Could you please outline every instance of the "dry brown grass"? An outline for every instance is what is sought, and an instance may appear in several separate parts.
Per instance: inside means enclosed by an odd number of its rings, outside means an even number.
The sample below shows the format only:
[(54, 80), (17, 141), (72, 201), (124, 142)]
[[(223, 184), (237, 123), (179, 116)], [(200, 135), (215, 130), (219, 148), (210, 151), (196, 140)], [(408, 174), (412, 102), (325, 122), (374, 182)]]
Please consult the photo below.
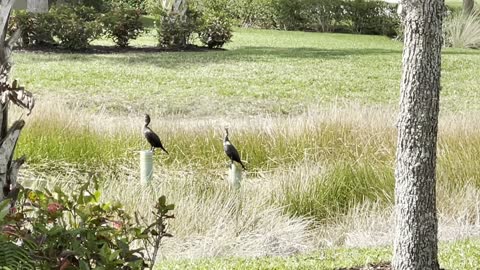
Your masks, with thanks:
[[(365, 107), (353, 104), (343, 104), (326, 108), (313, 108), (301, 115), (285, 117), (256, 116), (245, 119), (212, 118), (186, 119), (175, 117), (160, 119), (154, 116), (153, 128), (162, 134), (173, 153), (193, 149), (189, 137), (207, 145), (197, 153), (206, 153), (196, 159), (182, 159), (181, 155), (174, 157), (161, 156), (156, 161), (154, 178), (150, 186), (141, 186), (138, 182), (137, 153), (143, 142), (139, 132), (143, 116), (116, 117), (105, 114), (90, 114), (79, 108), (70, 109), (48, 102), (40, 103), (34, 114), (27, 120), (26, 130), (43, 128), (47, 122), (54, 132), (61, 129), (78, 130), (88, 127), (90, 136), (108, 137), (120, 135), (133, 145), (112, 153), (127, 152), (109, 162), (97, 157), (98, 166), (86, 171), (84, 166), (45, 157), (23, 169), (20, 180), (30, 186), (59, 185), (67, 187), (99, 176), (102, 182), (103, 200), (117, 200), (123, 202), (128, 210), (147, 212), (157, 196), (165, 194), (168, 200), (176, 204), (176, 218), (170, 228), (175, 237), (164, 242), (163, 255), (167, 257), (195, 258), (217, 256), (239, 256), (288, 255), (327, 246), (367, 246), (389, 244), (392, 238), (392, 200), (390, 187), (395, 147), (395, 110), (387, 107)], [(478, 235), (480, 223), (480, 191), (477, 161), (480, 157), (479, 121), (476, 114), (449, 113), (441, 116), (440, 130), (438, 204), (441, 240), (459, 239)], [(271, 152), (254, 152), (255, 148), (267, 143), (272, 147), (285, 147), (285, 153), (296, 151), (288, 163), (283, 163), (286, 159), (273, 156), (262, 157), (268, 161), (246, 173), (240, 192), (234, 192), (228, 188), (226, 181), (226, 162), (220, 147), (222, 129), (226, 124), (233, 128), (235, 140), (244, 151), (244, 158), (249, 161)], [(342, 192), (348, 192), (346, 196), (359, 195), (357, 199), (348, 201), (345, 207), (329, 207), (328, 218), (319, 220), (293, 210), (301, 210), (308, 203), (329, 203), (321, 198), (330, 195), (332, 199), (345, 197)], [(321, 189), (341, 179), (348, 180), (346, 184), (361, 182), (363, 186), (350, 189)], [(352, 172), (363, 172), (360, 168), (368, 168), (368, 172), (346, 179), (352, 175), (339, 170), (346, 164), (352, 168)], [(120, 142), (107, 146), (97, 143), (101, 151), (114, 151), (107, 147), (121, 147)], [(322, 190), (331, 190), (332, 194), (312, 193), (312, 186)], [(298, 209), (286, 204), (289, 200), (298, 204)], [(208, 167), (197, 166), (196, 161), (202, 164), (217, 163)], [(369, 192), (367, 197), (354, 192)], [(51, 167), (58, 162), (57, 169)]]

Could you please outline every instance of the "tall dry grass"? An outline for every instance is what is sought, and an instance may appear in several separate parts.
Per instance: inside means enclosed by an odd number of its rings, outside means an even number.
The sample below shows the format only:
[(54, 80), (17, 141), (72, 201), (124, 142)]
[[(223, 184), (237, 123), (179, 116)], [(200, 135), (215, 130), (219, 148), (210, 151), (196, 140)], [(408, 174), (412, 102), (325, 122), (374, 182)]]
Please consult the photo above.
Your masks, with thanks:
[[(351, 104), (312, 109), (301, 115), (286, 117), (252, 117), (248, 119), (204, 118), (198, 119), (166, 118), (153, 117), (153, 129), (159, 133), (172, 155), (156, 154), (154, 179), (149, 186), (140, 186), (138, 176), (138, 150), (147, 147), (139, 132), (143, 116), (115, 117), (104, 114), (91, 115), (80, 109), (65, 110), (62, 106), (40, 103), (36, 113), (28, 119), (17, 152), (29, 155), (29, 164), (22, 172), (20, 180), (30, 186), (60, 185), (66, 187), (96, 178), (102, 183), (103, 200), (121, 200), (129, 211), (139, 211), (148, 215), (148, 209), (159, 195), (165, 194), (169, 201), (176, 203), (176, 217), (170, 228), (175, 237), (164, 242), (163, 256), (170, 258), (192, 258), (218, 256), (242, 256), (287, 255), (333, 245), (360, 246), (387, 244), (392, 240), (393, 176), (396, 131), (395, 127), (396, 111), (385, 107), (364, 107)], [(442, 114), (440, 126), (438, 177), (438, 203), (441, 239), (455, 239), (478, 235), (480, 223), (480, 185), (477, 161), (480, 157), (480, 122), (475, 114)], [(226, 182), (227, 161), (221, 147), (222, 129), (228, 124), (232, 131), (232, 140), (240, 150), (248, 168), (240, 192), (231, 191)]]
[(446, 46), (450, 47), (459, 48), (471, 48), (476, 49), (480, 48), (480, 9), (474, 9), (471, 13), (465, 14), (461, 11), (454, 12), (448, 16), (445, 22), (444, 29), (444, 37)]

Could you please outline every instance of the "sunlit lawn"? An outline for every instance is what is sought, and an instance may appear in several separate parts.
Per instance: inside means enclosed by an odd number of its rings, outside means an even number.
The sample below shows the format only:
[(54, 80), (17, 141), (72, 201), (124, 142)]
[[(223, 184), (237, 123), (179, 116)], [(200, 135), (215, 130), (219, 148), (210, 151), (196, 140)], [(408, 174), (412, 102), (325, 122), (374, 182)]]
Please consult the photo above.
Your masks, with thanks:
[[(168, 261), (158, 263), (157, 269), (184, 269), (207, 270), (220, 269), (224, 270), (231, 269), (249, 269), (253, 270), (268, 269), (282, 270), (293, 269), (301, 269), (330, 270), (342, 268), (364, 266), (373, 263), (389, 262), (392, 256), (391, 249), (387, 248), (365, 248), (361, 249), (326, 249), (310, 255), (304, 255), (288, 257), (248, 259), (223, 258), (200, 260)], [(477, 239), (475, 242), (466, 240), (455, 243), (444, 243), (440, 244), (439, 258), (441, 267), (450, 270), (472, 270), (477, 269), (480, 262), (480, 244)]]
[[(193, 52), (139, 52), (100, 54), (40, 53), (24, 52), (15, 54), (15, 76), (21, 78), (30, 90), (43, 96), (65, 95), (67, 102), (80, 104), (94, 112), (100, 110), (122, 114), (141, 113), (146, 110), (158, 114), (180, 114), (185, 116), (272, 113), (288, 114), (301, 112), (310, 107), (317, 107), (328, 103), (345, 101), (372, 104), (394, 104), (398, 102), (399, 85), (401, 73), (401, 43), (384, 37), (377, 36), (236, 29), (233, 40), (224, 50)], [(449, 109), (479, 109), (477, 90), (480, 80), (480, 52), (472, 50), (444, 49), (442, 104)], [(153, 32), (131, 44), (135, 46), (154, 46), (156, 42)]]

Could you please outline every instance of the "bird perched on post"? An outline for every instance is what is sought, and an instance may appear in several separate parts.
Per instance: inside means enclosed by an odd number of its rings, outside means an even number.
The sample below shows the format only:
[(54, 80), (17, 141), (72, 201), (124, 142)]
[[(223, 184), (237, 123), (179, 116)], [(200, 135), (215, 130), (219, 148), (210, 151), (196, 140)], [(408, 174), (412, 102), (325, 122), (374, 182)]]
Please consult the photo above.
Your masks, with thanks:
[(237, 150), (234, 146), (230, 141), (228, 135), (229, 135), (228, 130), (228, 128), (225, 128), (226, 135), (225, 136), (223, 143), (224, 151), (231, 161), (231, 163), (232, 165), (234, 161), (240, 163), (240, 164), (245, 171), (246, 169), (244, 165), (241, 160), (240, 156)]
[(143, 133), (146, 139), (151, 146), (151, 150), (153, 153), (155, 148), (159, 148), (163, 150), (164, 152), (168, 154), (167, 150), (164, 148), (162, 144), (158, 135), (151, 130), (148, 126), (151, 120), (149, 115), (145, 113), (145, 124), (142, 130)]

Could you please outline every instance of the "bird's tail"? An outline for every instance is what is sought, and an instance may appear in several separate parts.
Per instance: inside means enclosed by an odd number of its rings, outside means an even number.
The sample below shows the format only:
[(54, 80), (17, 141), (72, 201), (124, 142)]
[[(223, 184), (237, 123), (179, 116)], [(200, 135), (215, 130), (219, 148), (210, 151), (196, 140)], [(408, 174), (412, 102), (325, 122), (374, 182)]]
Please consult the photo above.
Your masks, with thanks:
[(242, 165), (243, 170), (246, 170), (246, 168), (242, 162), (240, 160), (241, 167)]
[(167, 154), (169, 155), (169, 153), (166, 149), (162, 147), (161, 149)]

